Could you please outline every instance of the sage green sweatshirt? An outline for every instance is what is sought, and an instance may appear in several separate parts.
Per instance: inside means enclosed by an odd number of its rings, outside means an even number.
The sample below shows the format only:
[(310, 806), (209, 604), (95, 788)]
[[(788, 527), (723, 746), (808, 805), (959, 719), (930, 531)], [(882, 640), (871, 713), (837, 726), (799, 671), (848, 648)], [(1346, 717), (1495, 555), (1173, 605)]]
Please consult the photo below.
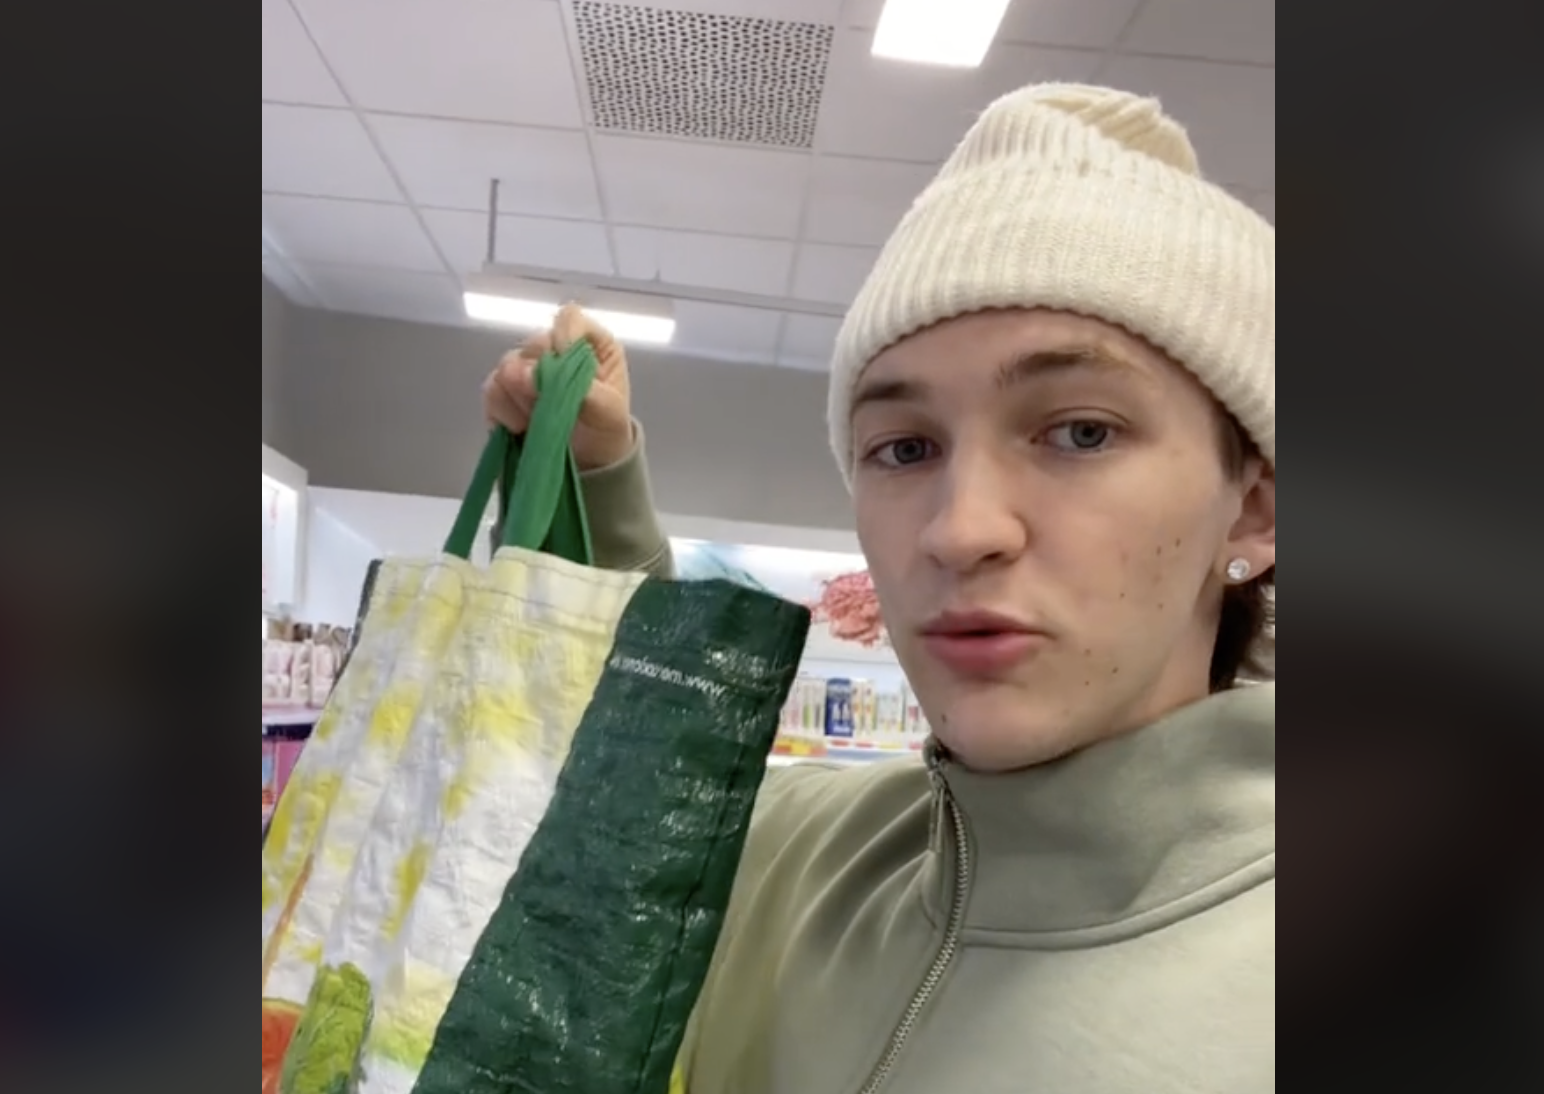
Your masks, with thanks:
[[(1262, 686), (1215, 696), (1148, 728), (1030, 771), (992, 776), (971, 773), (938, 756), (842, 769), (813, 765), (772, 771), (761, 795), (725, 928), (682, 1053), (679, 1083), (686, 1094), (1264, 1094), (1275, 1091), (1275, 688)], [(609, 561), (652, 562), (654, 573), (669, 574), (641, 452), (588, 494), (593, 530)]]

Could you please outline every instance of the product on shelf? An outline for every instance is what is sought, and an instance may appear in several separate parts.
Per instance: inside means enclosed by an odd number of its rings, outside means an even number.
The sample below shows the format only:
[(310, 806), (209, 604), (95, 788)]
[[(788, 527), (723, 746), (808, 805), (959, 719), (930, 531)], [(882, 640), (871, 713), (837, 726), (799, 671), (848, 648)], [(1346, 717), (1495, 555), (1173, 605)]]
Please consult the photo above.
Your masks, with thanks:
[(826, 735), (830, 738), (847, 740), (855, 737), (856, 723), (854, 715), (855, 686), (853, 680), (837, 678), (827, 681), (826, 700)]
[(265, 735), (262, 741), (262, 825), (266, 828), (278, 799), (276, 753), (275, 743)]
[(297, 765), (311, 730), (310, 725), (264, 726), (262, 736), (262, 824), (265, 829)]
[(834, 637), (870, 648), (881, 646), (886, 637), (878, 600), (870, 575), (865, 570), (839, 576), (821, 583), (821, 596), (811, 607), (816, 622), (828, 624)]
[(785, 706), (776, 750), (780, 755), (809, 758), (829, 755), (830, 750), (869, 750), (877, 754), (905, 752), (920, 749), (932, 731), (914, 695), (904, 683), (890, 689), (862, 679), (801, 677), (795, 682)]
[(914, 694), (907, 687), (903, 696), (905, 707), (902, 733), (905, 737), (923, 744), (931, 734), (932, 730), (927, 718)]
[(280, 621), (271, 621), (262, 652), (262, 703), (264, 707), (320, 707), (324, 705), (333, 688), (338, 670), (350, 642), (350, 630), (338, 627), (298, 625)]
[(795, 682), (784, 710), (781, 735), (788, 738), (823, 742), (826, 735), (826, 683), (823, 679), (800, 677)]
[(310, 705), (317, 707), (324, 706), (335, 682), (337, 667), (341, 656), (338, 650), (330, 643), (312, 644), (311, 651)]

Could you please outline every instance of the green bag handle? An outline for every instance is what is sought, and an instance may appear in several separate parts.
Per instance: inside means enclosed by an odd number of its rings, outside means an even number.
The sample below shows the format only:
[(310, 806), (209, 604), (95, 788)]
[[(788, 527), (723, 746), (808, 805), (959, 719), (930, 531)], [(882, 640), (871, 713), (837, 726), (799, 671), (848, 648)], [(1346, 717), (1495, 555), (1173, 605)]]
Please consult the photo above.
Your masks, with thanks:
[(499, 510), (505, 528), (501, 544), (542, 551), (586, 565), (593, 563), (593, 548), (584, 506), (580, 474), (569, 444), (583, 402), (596, 375), (597, 363), (590, 343), (581, 339), (561, 355), (548, 354), (539, 361), (534, 374), (538, 397), (526, 435), (517, 438), (501, 427), (492, 429), (444, 549), (447, 554), (468, 559), (495, 488), (500, 487)]

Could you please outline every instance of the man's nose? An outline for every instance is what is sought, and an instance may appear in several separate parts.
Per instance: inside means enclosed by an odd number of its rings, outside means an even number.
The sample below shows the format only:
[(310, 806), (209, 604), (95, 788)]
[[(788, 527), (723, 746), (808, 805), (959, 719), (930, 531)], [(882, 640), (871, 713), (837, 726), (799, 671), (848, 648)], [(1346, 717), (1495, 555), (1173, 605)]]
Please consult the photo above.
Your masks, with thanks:
[(943, 569), (964, 573), (991, 563), (1016, 558), (1028, 544), (1028, 530), (1021, 516), (1021, 499), (1011, 475), (994, 460), (983, 454), (952, 457), (945, 473), (938, 478), (935, 506), (922, 534), (921, 546)]

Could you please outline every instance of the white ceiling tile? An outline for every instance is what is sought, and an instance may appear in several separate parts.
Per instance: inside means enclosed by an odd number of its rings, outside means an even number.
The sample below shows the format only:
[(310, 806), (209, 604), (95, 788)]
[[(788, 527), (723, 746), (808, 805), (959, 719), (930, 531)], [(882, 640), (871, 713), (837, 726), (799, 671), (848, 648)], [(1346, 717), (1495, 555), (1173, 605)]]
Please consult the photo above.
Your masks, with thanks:
[(662, 141), (602, 135), (595, 138), (596, 165), (608, 213), (614, 222), (638, 226), (732, 233), (746, 236), (789, 237), (795, 235), (809, 170), (810, 156), (762, 149)]
[(816, 244), (805, 244), (800, 247), (796, 261), (793, 294), (798, 299), (836, 304), (845, 306), (851, 304), (879, 254), (877, 248), (844, 247)]
[(794, 254), (793, 243), (748, 238), (636, 228), (618, 228), (614, 230), (619, 275), (623, 278), (779, 297), (785, 296)]
[(841, 319), (790, 312), (786, 317), (778, 364), (787, 367), (823, 372), (828, 372)]
[(265, 231), (277, 242), (286, 258), (302, 263), (315, 262), (444, 273), (443, 266), (413, 213), (405, 206), (265, 195), (261, 206)]
[(687, 354), (743, 363), (770, 363), (775, 359), (782, 314), (775, 311), (680, 300), (674, 306), (678, 329), (671, 348)]
[(486, 212), (491, 179), (501, 179), (500, 209), (511, 214), (601, 220), (601, 211), (587, 144), (583, 133), (509, 126), (372, 115), (367, 120), (413, 201), (421, 206)]
[[(497, 233), (497, 260), (501, 263), (608, 276), (616, 274), (604, 225), (592, 222), (500, 216)], [(455, 270), (463, 274), (480, 269), (486, 261), (488, 220), (486, 214), (428, 209), (422, 213), (432, 235)]]
[(579, 127), (582, 117), (559, 5), (547, 0), (295, 0), (319, 45), (355, 105), (368, 110), (535, 125)]
[(835, 40), (816, 146), (824, 153), (939, 164), (960, 140), (979, 113), (997, 97), (1026, 84), (1041, 81), (1091, 82), (1101, 60), (1100, 54), (1004, 45), (993, 48), (979, 70), (922, 66), (875, 58), (869, 52), (872, 34), (859, 31), (841, 31)]
[(1276, 133), (1275, 70), (1265, 67), (1143, 57), (1116, 56), (1100, 78), (1107, 85), (1158, 97), (1168, 112), (1187, 128), (1200, 157), (1205, 175), (1215, 181), (1259, 190), (1274, 189)]
[[(1144, 0), (1014, 0), (1007, 9), (996, 42), (1106, 49), (1114, 46), (1132, 16)], [(846, 26), (871, 30), (877, 26), (886, 0), (847, 0), (842, 21)]]
[(1148, 0), (1127, 31), (1120, 46), (1126, 52), (1159, 54), (1271, 65), (1275, 63), (1276, 0)]
[(803, 233), (804, 239), (814, 242), (865, 246), (881, 246), (918, 195), (936, 172), (931, 166), (876, 160), (861, 160), (831, 156), (814, 160)]
[(1104, 49), (1113, 47), (1120, 38), (1121, 32), (1147, 0), (1013, 0), (1006, 13), (997, 39), (1001, 42)]
[(293, 103), (336, 106), (348, 105), (346, 101), (288, 0), (262, 0), (262, 99)]
[(303, 267), (304, 274), (317, 291), (324, 306), (331, 310), (425, 323), (460, 325), (465, 322), (459, 285), (449, 276), (393, 270), (368, 269), (311, 262)]
[(345, 110), (266, 104), (262, 104), (262, 188), (264, 192), (391, 202), (401, 200), (400, 191), (356, 115)]

